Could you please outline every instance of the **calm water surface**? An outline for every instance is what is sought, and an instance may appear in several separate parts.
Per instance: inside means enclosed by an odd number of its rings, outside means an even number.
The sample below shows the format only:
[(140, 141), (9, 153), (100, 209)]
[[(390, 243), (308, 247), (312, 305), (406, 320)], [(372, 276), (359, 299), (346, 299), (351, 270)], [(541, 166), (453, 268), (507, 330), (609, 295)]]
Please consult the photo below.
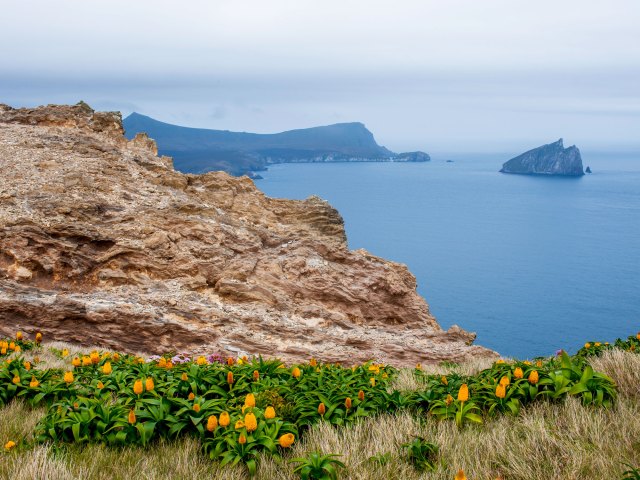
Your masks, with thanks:
[(344, 216), (350, 249), (364, 248), (377, 255), (407, 264), (418, 281), (418, 292), (428, 300), (432, 311), (444, 329), (453, 324), (478, 333), (477, 342), (508, 356), (527, 357), (552, 354), (558, 348), (574, 349), (589, 339), (608, 341), (640, 331), (640, 156), (583, 156), (595, 173), (578, 179), (523, 176), (497, 173), (505, 156), (452, 156), (453, 164), (438, 158), (423, 164), (379, 163), (293, 164), (272, 166), (255, 184), (269, 196), (300, 199), (316, 194), (328, 200)]

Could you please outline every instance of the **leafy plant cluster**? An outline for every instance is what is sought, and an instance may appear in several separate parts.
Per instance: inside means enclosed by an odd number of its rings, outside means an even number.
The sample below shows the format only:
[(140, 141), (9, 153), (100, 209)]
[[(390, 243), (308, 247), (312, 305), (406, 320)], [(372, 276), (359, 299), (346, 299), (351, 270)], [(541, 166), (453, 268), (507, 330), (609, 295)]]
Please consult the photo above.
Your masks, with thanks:
[[(414, 392), (402, 392), (389, 388), (396, 371), (393, 367), (370, 362), (349, 368), (315, 361), (288, 366), (275, 359), (242, 359), (155, 357), (146, 361), (133, 355), (96, 351), (73, 358), (66, 350), (55, 350), (69, 365), (64, 369), (39, 368), (37, 355), (43, 348), (41, 335), (34, 341), (29, 341), (21, 338), (0, 340), (0, 381), (0, 407), (14, 398), (21, 398), (33, 405), (46, 405), (49, 411), (36, 428), (36, 441), (73, 442), (100, 442), (112, 445), (146, 445), (155, 440), (190, 435), (201, 439), (205, 452), (223, 465), (243, 463), (254, 476), (259, 452), (280, 457), (312, 424), (323, 421), (340, 427), (379, 413), (406, 409), (444, 419), (452, 419), (461, 427), (467, 422), (480, 423), (487, 417), (501, 413), (516, 415), (523, 405), (536, 401), (558, 401), (568, 396), (580, 397), (584, 405), (609, 407), (617, 394), (612, 379), (592, 370), (583, 351), (571, 357), (564, 352), (554, 358), (512, 363), (498, 361), (491, 367), (473, 376), (464, 376), (453, 373), (445, 376), (427, 375), (418, 366), (413, 373), (424, 382), (424, 388)], [(299, 460), (297, 471), (304, 478), (334, 478), (342, 464), (333, 457), (319, 455)], [(422, 438), (403, 445), (407, 459), (419, 469), (432, 470), (439, 449)], [(35, 358), (30, 362), (22, 355), (29, 349)]]

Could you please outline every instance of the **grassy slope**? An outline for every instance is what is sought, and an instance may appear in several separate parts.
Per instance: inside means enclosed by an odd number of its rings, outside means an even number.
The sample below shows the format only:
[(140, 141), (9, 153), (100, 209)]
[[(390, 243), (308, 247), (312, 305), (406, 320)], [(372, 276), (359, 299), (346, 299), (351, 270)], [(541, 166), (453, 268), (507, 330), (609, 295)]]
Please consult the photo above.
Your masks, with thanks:
[[(619, 397), (612, 409), (585, 408), (572, 398), (559, 404), (541, 403), (524, 409), (518, 417), (499, 416), (478, 427), (470, 426), (458, 431), (454, 422), (415, 417), (407, 413), (370, 418), (357, 425), (345, 428), (334, 428), (318, 424), (296, 444), (290, 453), (292, 457), (302, 456), (313, 450), (341, 454), (349, 469), (340, 478), (359, 479), (452, 479), (459, 468), (464, 468), (469, 480), (502, 478), (508, 480), (569, 479), (620, 479), (624, 468), (623, 463), (640, 464), (640, 355), (614, 350), (592, 361), (595, 370), (611, 375), (619, 386)], [(0, 478), (5, 479), (185, 479), (247, 479), (244, 468), (219, 467), (203, 456), (197, 441), (188, 439), (167, 443), (157, 443), (146, 449), (136, 447), (119, 449), (96, 445), (82, 447), (71, 445), (60, 446), (44, 445), (0, 455)], [(0, 410), (0, 441), (30, 437), (35, 425), (44, 414), (44, 410), (34, 410), (15, 402)], [(412, 439), (412, 435), (421, 435), (440, 446), (440, 464), (436, 472), (421, 475), (399, 457), (400, 445)], [(257, 479), (293, 479), (291, 464), (263, 458)], [(406, 390), (420, 388), (409, 369), (396, 379), (396, 387)], [(393, 452), (389, 463), (381, 465), (368, 460), (370, 456)], [(458, 369), (470, 374), (486, 365), (466, 365)]]

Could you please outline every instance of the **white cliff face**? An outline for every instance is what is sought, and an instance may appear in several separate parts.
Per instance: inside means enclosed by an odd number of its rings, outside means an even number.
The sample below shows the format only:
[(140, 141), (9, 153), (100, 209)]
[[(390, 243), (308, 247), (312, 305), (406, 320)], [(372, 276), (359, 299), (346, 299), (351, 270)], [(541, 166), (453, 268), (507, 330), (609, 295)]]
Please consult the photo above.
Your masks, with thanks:
[(495, 356), (494, 352), (471, 344), (475, 336), (458, 328), (443, 331), (416, 290), (415, 278), (405, 266), (379, 258), (363, 250), (348, 251), (342, 216), (326, 202), (314, 196), (304, 201), (274, 200), (262, 194), (248, 178), (234, 178), (220, 171), (191, 176), (174, 171), (170, 157), (158, 157), (155, 143), (142, 134), (130, 140), (124, 138), (119, 114), (94, 112), (87, 105), (15, 109), (0, 105), (0, 248), (0, 334), (42, 331), (48, 338), (131, 351), (158, 353), (177, 348), (197, 352), (244, 352), (300, 361), (311, 357), (350, 364), (371, 359), (402, 365)]
[(500, 172), (507, 173), (541, 175), (576, 176), (584, 175), (584, 171), (581, 157), (579, 149), (574, 145), (564, 149), (562, 138), (557, 141), (553, 143), (536, 148), (526, 152), (506, 162)]

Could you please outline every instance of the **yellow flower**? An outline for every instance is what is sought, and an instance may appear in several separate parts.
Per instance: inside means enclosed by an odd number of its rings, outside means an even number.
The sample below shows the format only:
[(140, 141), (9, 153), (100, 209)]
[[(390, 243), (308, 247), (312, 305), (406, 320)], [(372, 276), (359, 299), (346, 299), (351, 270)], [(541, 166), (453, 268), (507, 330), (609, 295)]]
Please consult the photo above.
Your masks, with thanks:
[(640, 340), (640, 332), (638, 332), (636, 336), (637, 339)]
[(197, 365), (203, 365), (207, 364), (207, 361), (205, 357), (203, 356), (199, 356), (196, 361)]
[(233, 372), (231, 371), (230, 370), (227, 374), (227, 382), (229, 385), (233, 384), (234, 380)]
[(74, 357), (74, 359), (72, 361), (72, 365), (75, 367), (79, 367), (81, 365), (81, 361), (78, 357)]
[(245, 436), (241, 433), (238, 440), (238, 443), (242, 445), (246, 444), (247, 440)]
[(134, 409), (130, 409), (130, 411), (128, 415), (128, 422), (131, 424), (135, 424), (136, 422), (136, 418), (135, 411)]
[(318, 407), (318, 412), (322, 417), (326, 412), (326, 408), (324, 404), (324, 403), (321, 402)]
[(92, 362), (91, 357), (87, 356), (83, 356), (82, 361), (82, 365), (84, 366), (88, 366), (92, 365)]
[(258, 370), (254, 370), (253, 375), (253, 380), (257, 382), (259, 380), (260, 374)]
[(350, 397), (347, 397), (345, 400), (345, 408), (348, 410), (352, 408), (352, 401)]
[(296, 367), (294, 369), (293, 367), (292, 373), (293, 377), (297, 379), (300, 378), (301, 374), (300, 368)]
[(376, 383), (375, 377), (371, 377), (370, 380), (370, 385), (373, 387), (375, 387)]
[(99, 381), (97, 385), (97, 388), (101, 390), (102, 389), (104, 388), (104, 385), (102, 381)]
[(538, 360), (537, 362), (536, 360), (536, 366), (539, 368), (543, 366), (543, 364), (542, 360)]
[(256, 401), (255, 397), (253, 393), (250, 393), (246, 395), (244, 405), (247, 407), (255, 407), (256, 403)]
[(523, 361), (524, 365), (530, 366), (532, 363), (529, 361), (524, 361), (524, 363)]
[(184, 372), (183, 374), (182, 372), (181, 379), (183, 381), (188, 381), (188, 376), (186, 372)]
[(9, 343), (9, 347), (8, 345), (9, 350), (15, 351), (16, 347), (16, 346), (15, 342), (11, 341), (13, 342)]
[(257, 428), (257, 420), (254, 414), (252, 413), (247, 413), (245, 416), (244, 421), (247, 431), (250, 432), (255, 431)]
[(601, 346), (601, 342), (596, 342), (594, 345), (595, 347), (599, 347)]
[(91, 364), (98, 364), (100, 360), (100, 356), (98, 352), (96, 351), (94, 351), (90, 353)]
[(22, 332), (18, 331), (16, 334), (16, 340), (21, 341), (23, 339), (23, 335)]
[(500, 380), (500, 385), (507, 386), (510, 384), (510, 381), (508, 377), (507, 376), (503, 376)]
[(276, 415), (275, 410), (272, 406), (268, 406), (265, 410), (265, 411), (264, 415), (266, 419), (271, 419), (275, 418)]
[(358, 394), (358, 398), (360, 401), (364, 401), (365, 397), (364, 391), (363, 390), (359, 390)]
[(441, 383), (445, 385), (448, 385), (448, 381), (447, 377), (443, 375), (442, 377), (441, 375)]
[(217, 427), (218, 423), (217, 419), (215, 415), (212, 415), (208, 417), (207, 423), (207, 427), (206, 427), (209, 432), (213, 432)]
[(23, 364), (24, 368), (28, 371), (31, 370), (31, 363), (29, 361), (25, 361)]
[(461, 468), (456, 475), (455, 474), (454, 480), (467, 480), (467, 478), (463, 470)]
[(134, 382), (133, 390), (136, 395), (139, 395), (143, 393), (143, 385), (142, 380), (139, 379)]
[(584, 348), (589, 349), (591, 347), (591, 343), (587, 342), (586, 344), (585, 342)]
[(190, 392), (189, 396), (188, 394), (188, 399), (191, 401), (195, 399), (195, 394), (192, 392)]
[(68, 384), (72, 383), (74, 381), (74, 377), (72, 372), (71, 371), (67, 371), (64, 375), (63, 380)]
[(533, 385), (537, 384), (539, 379), (539, 375), (537, 371), (536, 370), (532, 370), (528, 378), (529, 383), (533, 384)]
[(523, 377), (523, 372), (521, 368), (519, 367), (517, 367), (514, 372), (514, 377), (518, 379), (524, 378)]
[(33, 388), (37, 388), (39, 386), (39, 382), (34, 375), (33, 375), (30, 383), (30, 387)]
[(197, 413), (199, 413), (201, 409), (200, 405), (196, 403), (196, 404), (193, 405), (193, 410)]
[(500, 384), (496, 386), (496, 393), (495, 391), (496, 397), (497, 397), (501, 399), (505, 398), (506, 392), (506, 387), (507, 386)]
[(9, 451), (15, 448), (16, 447), (16, 443), (13, 441), (9, 441), (4, 445), (4, 449), (7, 451)]
[(237, 420), (234, 426), (235, 429), (241, 429), (245, 427), (245, 425), (243, 421), (241, 420)]
[(18, 345), (16, 345), (14, 349), (14, 353), (15, 352), (17, 353), (21, 351), (21, 347)]
[(279, 445), (283, 448), (289, 448), (293, 444), (295, 440), (295, 436), (292, 433), (288, 433), (281, 436), (280, 435), (279, 441)]
[(158, 361), (158, 367), (163, 368), (165, 368), (167, 364), (167, 360), (163, 357), (161, 357)]
[(450, 394), (448, 394), (445, 400), (445, 403), (448, 407), (452, 403), (454, 399), (453, 398)]
[(422, 370), (422, 366), (421, 363), (417, 363), (415, 368), (417, 369), (415, 370)]
[(37, 332), (35, 338), (36, 343), (41, 343), (43, 338), (43, 336), (41, 332)]
[(112, 366), (110, 362), (107, 362), (103, 365), (102, 370), (105, 375), (108, 375), (112, 373)]
[[(308, 364), (312, 367), (316, 367), (317, 366), (317, 362), (313, 357)], [(640, 337), (640, 332), (639, 335)]]
[(468, 400), (469, 396), (469, 392), (467, 384), (462, 384), (462, 385), (459, 390), (458, 395), (458, 399), (460, 402), (464, 402)]
[(145, 387), (146, 391), (153, 391), (155, 387), (153, 378), (148, 376), (145, 382)]
[(12, 383), (16, 384), (16, 385), (20, 383), (21, 380), (19, 376), (17, 375), (15, 375), (12, 380)]
[(501, 364), (505, 364), (505, 360), (501, 359), (500, 359), (496, 361), (496, 364), (500, 365)]
[(229, 425), (230, 423), (230, 418), (229, 414), (225, 411), (220, 414), (219, 421), (220, 426), (225, 427)]
[(112, 357), (114, 361), (118, 361), (120, 357), (118, 353), (116, 352), (114, 353), (113, 353)]

